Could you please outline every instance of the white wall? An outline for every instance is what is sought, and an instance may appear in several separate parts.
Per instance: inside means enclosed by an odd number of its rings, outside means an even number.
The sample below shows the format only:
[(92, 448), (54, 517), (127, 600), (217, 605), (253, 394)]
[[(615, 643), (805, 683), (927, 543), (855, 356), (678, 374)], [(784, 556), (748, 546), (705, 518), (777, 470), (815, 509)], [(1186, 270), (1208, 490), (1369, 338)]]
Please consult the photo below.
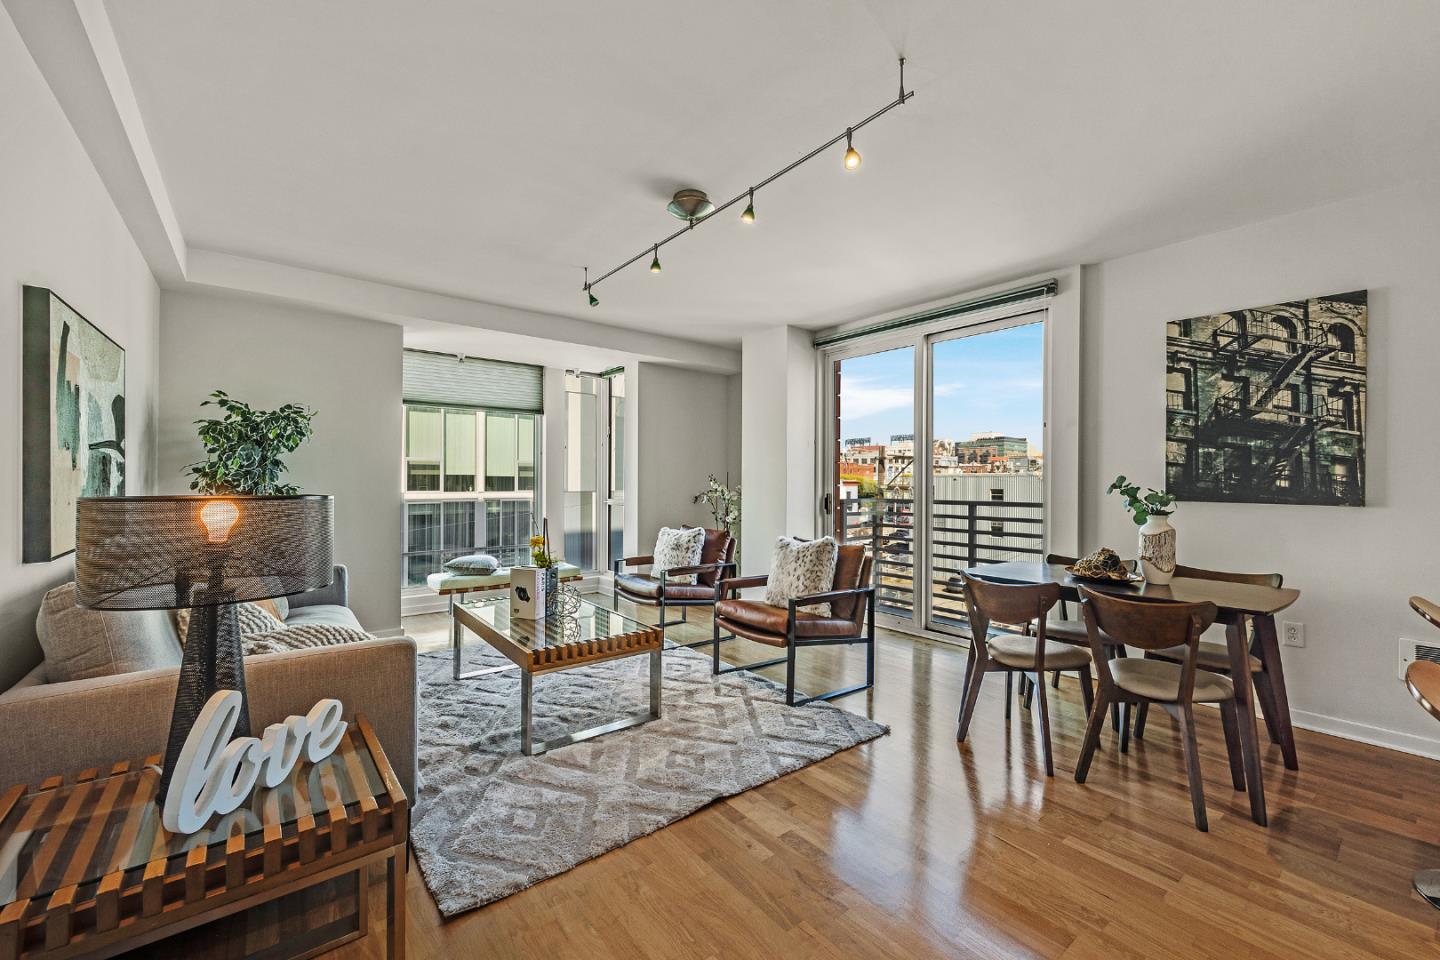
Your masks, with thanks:
[(745, 574), (768, 573), (773, 541), (781, 535), (813, 537), (817, 510), (816, 477), (816, 354), (813, 347), (813, 332), (792, 327), (776, 327), (745, 335), (742, 345), (742, 471), (743, 499), (741, 568)]
[(161, 303), (160, 357), (164, 373), (160, 401), (160, 492), (185, 492), (189, 486), (183, 468), (204, 456), (192, 422), (204, 414), (199, 403), (214, 389), (223, 389), (236, 398), (267, 409), (292, 401), (316, 408), (313, 438), (288, 459), (290, 479), (307, 492), (333, 494), (336, 507), (335, 556), (350, 569), (351, 605), (366, 628), (376, 633), (400, 627), (402, 515), (400, 484), (402, 327), (254, 299), (192, 292), (164, 292)]
[(140, 494), (154, 491), (157, 406), (156, 355), (159, 291), (150, 271), (85, 152), (4, 9), (0, 8), (0, 233), (0, 383), (0, 450), (8, 467), (0, 472), (0, 675), (1, 691), (41, 660), (33, 622), (44, 591), (73, 577), (72, 557), (36, 564), (21, 564), (21, 356), (22, 284), (50, 287), (126, 350), (126, 445), (127, 493)]
[(635, 471), (631, 473), (627, 501), (634, 497), (636, 521), (635, 553), (651, 553), (660, 526), (713, 525), (713, 516), (704, 504), (693, 504), (692, 497), (703, 489), (711, 473), (723, 481), (730, 472), (732, 484), (741, 481), (738, 472), (731, 472), (736, 459), (730, 450), (731, 430), (726, 421), (731, 409), (732, 377), (642, 361), (627, 370), (627, 392), (638, 439)]
[(1406, 608), (1409, 594), (1440, 595), (1440, 520), (1435, 499), (1439, 455), (1433, 419), (1440, 406), (1440, 318), (1437, 314), (1437, 253), (1440, 249), (1440, 181), (1345, 201), (1096, 265), (1085, 270), (1082, 521), (1083, 548), (1107, 545), (1132, 553), (1135, 529), (1105, 488), (1117, 472), (1160, 486), (1164, 480), (1164, 339), (1167, 320), (1363, 288), (1370, 290), (1366, 508), (1182, 503), (1175, 517), (1181, 562), (1209, 568), (1281, 572), (1302, 598), (1280, 618), (1306, 623), (1307, 647), (1282, 649), (1293, 717), (1303, 726), (1440, 756), (1437, 726), (1412, 701), (1396, 674), (1399, 636), (1438, 641), (1440, 636)]

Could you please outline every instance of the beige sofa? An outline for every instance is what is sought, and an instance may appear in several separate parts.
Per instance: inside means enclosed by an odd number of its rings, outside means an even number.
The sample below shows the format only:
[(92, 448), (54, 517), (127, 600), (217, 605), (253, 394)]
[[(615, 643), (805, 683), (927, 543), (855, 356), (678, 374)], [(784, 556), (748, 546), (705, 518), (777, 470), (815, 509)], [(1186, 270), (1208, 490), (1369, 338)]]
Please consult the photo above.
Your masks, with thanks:
[[(137, 624), (152, 634), (147, 640), (150, 669), (50, 683), (44, 663), (0, 696), (0, 789), (14, 783), (32, 783), (50, 775), (108, 766), (117, 760), (163, 753), (178, 676), (180, 645), (171, 619), (138, 613), (107, 612), (106, 618), (131, 618), (109, 622), (133, 631)], [(291, 714), (303, 714), (320, 698), (333, 697), (343, 702), (347, 716), (362, 712), (374, 730), (413, 803), (416, 778), (416, 650), (413, 640), (402, 638), (371, 640), (246, 658), (246, 680), (253, 727), (258, 730)], [(349, 608), (346, 569), (337, 566), (335, 583), (329, 588), (289, 598), (287, 625), (322, 622), (359, 626)]]

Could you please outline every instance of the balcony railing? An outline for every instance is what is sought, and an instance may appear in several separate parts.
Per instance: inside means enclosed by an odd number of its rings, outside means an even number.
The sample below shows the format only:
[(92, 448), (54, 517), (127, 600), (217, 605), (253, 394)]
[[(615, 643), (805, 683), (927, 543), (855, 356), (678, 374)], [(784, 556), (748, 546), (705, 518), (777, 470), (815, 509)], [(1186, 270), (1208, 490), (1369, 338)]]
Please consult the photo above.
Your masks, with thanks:
[[(1043, 503), (996, 500), (936, 500), (933, 504), (933, 527), (929, 532), (931, 547), (931, 613), (935, 619), (948, 622), (963, 622), (966, 616), (959, 571), (971, 567), (1010, 560), (1038, 560), (1044, 556)], [(914, 504), (910, 499), (880, 498), (842, 501), (841, 542), (865, 542), (875, 558), (876, 612), (923, 622), (915, 614)]]

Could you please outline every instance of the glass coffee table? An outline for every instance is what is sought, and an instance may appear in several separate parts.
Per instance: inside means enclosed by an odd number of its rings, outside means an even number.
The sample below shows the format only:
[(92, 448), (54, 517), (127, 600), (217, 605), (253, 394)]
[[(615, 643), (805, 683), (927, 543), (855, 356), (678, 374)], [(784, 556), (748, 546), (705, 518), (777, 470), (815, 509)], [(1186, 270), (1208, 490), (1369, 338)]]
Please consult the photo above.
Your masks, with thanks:
[[(508, 597), (458, 601), (452, 608), (453, 677), (458, 681), (518, 668), (521, 682), (521, 753), (530, 756), (661, 718), (661, 695), (663, 632), (659, 626), (649, 626), (583, 600), (575, 614), (532, 620), (511, 618)], [(535, 676), (642, 654), (649, 654), (649, 710), (545, 741), (533, 740), (533, 685)], [(480, 638), (510, 661), (507, 665), (466, 671), (462, 669), (464, 634), (467, 630)]]

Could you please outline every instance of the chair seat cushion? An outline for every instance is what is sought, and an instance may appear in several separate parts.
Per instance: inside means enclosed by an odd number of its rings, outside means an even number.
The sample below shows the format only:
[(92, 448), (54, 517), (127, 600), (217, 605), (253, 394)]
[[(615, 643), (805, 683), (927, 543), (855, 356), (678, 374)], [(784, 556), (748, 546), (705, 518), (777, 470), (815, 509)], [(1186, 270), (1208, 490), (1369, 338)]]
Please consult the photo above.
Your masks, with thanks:
[[(620, 573), (615, 578), (615, 585), (620, 594), (628, 598), (658, 603), (660, 592), (661, 582), (658, 578), (645, 574)], [(666, 600), (697, 601), (714, 600), (715, 588), (704, 584), (670, 582), (665, 585)]]
[[(1182, 666), (1168, 661), (1137, 658), (1117, 658), (1109, 661), (1109, 667), (1116, 685), (1126, 692), (1158, 702), (1177, 703), (1182, 670)], [(1222, 702), (1234, 698), (1234, 686), (1228, 677), (1211, 672), (1196, 670), (1193, 698), (1193, 702)]]
[[(753, 600), (734, 599), (720, 601), (716, 607), (716, 616), (723, 621), (746, 628), (748, 636), (750, 632), (774, 635), (783, 641), (787, 628), (788, 609)], [(797, 611), (796, 636), (803, 638), (834, 637), (849, 637), (857, 634), (856, 624), (851, 620), (823, 616)]]
[[(989, 637), (987, 643), (991, 658), (1007, 666), (1022, 669), (1035, 667), (1036, 637), (1005, 633), (997, 633)], [(1045, 647), (1045, 669), (1050, 670), (1070, 670), (1086, 666), (1092, 661), (1087, 649), (1070, 644), (1047, 639)]]
[[(1207, 641), (1201, 641), (1198, 646), (1197, 657), (1197, 666), (1206, 670), (1225, 672), (1230, 672), (1229, 647), (1223, 643)], [(1152, 656), (1165, 660), (1183, 663), (1187, 649), (1182, 645), (1151, 652)], [(1260, 672), (1264, 666), (1258, 657), (1252, 655), (1248, 657), (1251, 672)]]

